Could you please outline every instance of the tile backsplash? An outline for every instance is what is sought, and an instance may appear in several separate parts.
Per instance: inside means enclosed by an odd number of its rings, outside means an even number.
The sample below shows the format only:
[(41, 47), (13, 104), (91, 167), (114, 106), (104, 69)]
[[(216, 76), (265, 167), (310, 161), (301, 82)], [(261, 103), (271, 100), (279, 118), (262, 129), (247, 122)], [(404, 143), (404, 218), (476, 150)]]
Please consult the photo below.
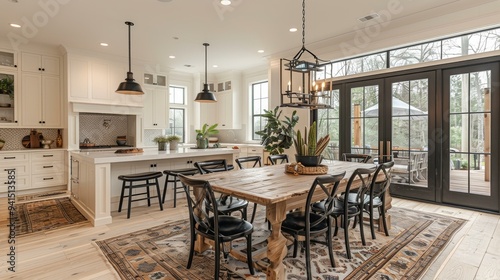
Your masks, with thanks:
[[(5, 140), (5, 144), (1, 151), (16, 150), (25, 150), (23, 149), (29, 150), (29, 148), (25, 148), (22, 144), (23, 137), (30, 135), (31, 129), (27, 128), (26, 129), (22, 128), (0, 128), (0, 139)], [(57, 137), (57, 129), (37, 129), (37, 132), (42, 134), (44, 139), (54, 140), (50, 147), (55, 148), (56, 147), (55, 140)], [(61, 128), (61, 134), (65, 133)]]
[[(128, 120), (126, 115), (99, 114), (91, 113), (80, 113), (79, 120), (79, 142), (82, 143), (87, 137), (91, 143), (98, 145), (116, 145), (116, 140), (117, 136), (127, 136)], [(129, 140), (126, 144), (133, 145), (133, 143), (130, 143), (131, 136), (126, 138)]]

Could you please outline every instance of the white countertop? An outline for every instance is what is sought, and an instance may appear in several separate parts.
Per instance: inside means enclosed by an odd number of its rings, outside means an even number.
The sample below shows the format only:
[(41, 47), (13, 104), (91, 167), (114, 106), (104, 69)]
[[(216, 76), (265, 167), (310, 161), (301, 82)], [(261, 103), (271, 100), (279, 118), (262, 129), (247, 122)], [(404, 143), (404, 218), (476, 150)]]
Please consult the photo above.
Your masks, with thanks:
[(230, 154), (237, 154), (241, 151), (239, 149), (225, 148), (194, 149), (193, 149), (188, 147), (186, 148), (179, 148), (176, 150), (159, 151), (156, 149), (149, 149), (145, 148), (143, 153), (131, 153), (119, 154), (112, 151), (104, 151), (96, 152), (88, 151), (80, 152), (81, 151), (71, 152), (71, 154), (83, 160), (96, 164), (126, 162), (150, 160), (181, 158), (196, 156), (204, 156)]

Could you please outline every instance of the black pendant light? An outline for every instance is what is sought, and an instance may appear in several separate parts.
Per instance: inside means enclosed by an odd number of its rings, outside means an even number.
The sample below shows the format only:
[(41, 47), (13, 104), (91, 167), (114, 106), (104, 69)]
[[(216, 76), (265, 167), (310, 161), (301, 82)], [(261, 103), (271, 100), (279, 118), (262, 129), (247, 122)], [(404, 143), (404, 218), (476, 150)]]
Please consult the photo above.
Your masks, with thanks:
[(124, 23), (129, 26), (128, 27), (128, 46), (129, 54), (128, 52), (129, 69), (127, 73), (127, 77), (124, 82), (120, 83), (116, 92), (121, 94), (134, 95), (140, 95), (144, 94), (144, 93), (140, 85), (141, 84), (136, 83), (133, 77), (133, 73), (131, 71), (131, 31), (130, 33), (131, 27), (135, 24), (133, 23), (128, 21)]
[(204, 43), (205, 49), (205, 82), (203, 88), (203, 90), (197, 94), (195, 101), (197, 102), (206, 103), (210, 103), (217, 102), (217, 100), (214, 94), (215, 93), (210, 92), (208, 88), (207, 79), (207, 48), (209, 45), (208, 43)]

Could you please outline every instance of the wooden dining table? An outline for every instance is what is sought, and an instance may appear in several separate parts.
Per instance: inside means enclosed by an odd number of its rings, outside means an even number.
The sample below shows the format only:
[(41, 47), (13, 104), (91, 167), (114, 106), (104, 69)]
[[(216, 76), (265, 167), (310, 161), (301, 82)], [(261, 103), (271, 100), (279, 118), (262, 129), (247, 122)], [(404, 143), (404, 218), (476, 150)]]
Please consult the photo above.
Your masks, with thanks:
[[(226, 194), (247, 200), (266, 207), (266, 215), (267, 219), (271, 225), (271, 232), (267, 240), (267, 252), (266, 256), (269, 261), (266, 272), (266, 279), (286, 279), (286, 273), (283, 260), (287, 254), (286, 239), (281, 232), (281, 224), (289, 210), (303, 208), (310, 188), (317, 175), (297, 175), (285, 172), (285, 165), (273, 165), (257, 168), (245, 169), (199, 175), (195, 178), (208, 181), (215, 192)], [(348, 180), (352, 173), (358, 168), (371, 168), (376, 165), (371, 164), (337, 161), (331, 161), (323, 164), (328, 166), (328, 174), (336, 174), (346, 171), (345, 176), (339, 186), (339, 191), (345, 189)], [(206, 249), (203, 245), (197, 243), (196, 250), (202, 250)], [(318, 200), (321, 200), (320, 194), (318, 191)], [(357, 182), (358, 186), (362, 182)]]

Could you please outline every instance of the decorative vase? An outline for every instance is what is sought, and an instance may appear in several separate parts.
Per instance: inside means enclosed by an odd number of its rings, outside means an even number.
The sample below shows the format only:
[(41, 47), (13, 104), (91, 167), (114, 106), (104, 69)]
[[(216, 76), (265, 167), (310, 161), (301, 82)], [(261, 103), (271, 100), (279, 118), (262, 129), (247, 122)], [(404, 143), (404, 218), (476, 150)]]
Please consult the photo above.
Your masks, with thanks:
[(58, 148), (62, 148), (63, 146), (63, 140), (60, 129), (58, 129), (58, 133), (55, 143), (56, 141), (56, 147)]
[(158, 145), (158, 150), (161, 151), (166, 151), (166, 144), (168, 143), (164, 142), (159, 142)]
[(178, 149), (178, 145), (179, 141), (173, 140), (169, 142), (170, 144), (170, 145), (169, 149), (172, 150), (176, 150)]
[(296, 162), (300, 162), (302, 165), (307, 166), (319, 166), (322, 160), (322, 156), (305, 156), (297, 155), (296, 153), (295, 158), (296, 158)]
[(197, 142), (197, 148), (201, 149), (205, 149), (208, 148), (208, 138), (203, 137), (203, 135), (199, 134), (198, 134), (196, 138)]

